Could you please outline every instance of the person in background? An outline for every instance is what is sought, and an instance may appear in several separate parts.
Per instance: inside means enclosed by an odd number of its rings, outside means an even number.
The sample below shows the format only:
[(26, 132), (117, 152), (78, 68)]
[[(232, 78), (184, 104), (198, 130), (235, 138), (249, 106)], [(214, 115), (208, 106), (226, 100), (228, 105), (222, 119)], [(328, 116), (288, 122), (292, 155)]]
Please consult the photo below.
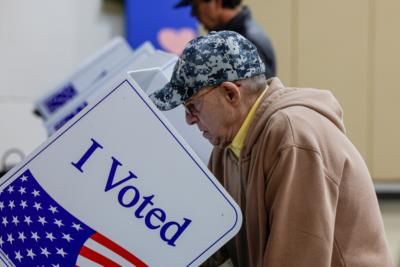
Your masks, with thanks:
[(276, 62), (274, 50), (270, 39), (266, 33), (263, 30), (253, 19), (249, 8), (241, 4), (242, 0), (182, 0), (174, 6), (177, 8), (191, 5), (191, 14), (199, 20), (206, 30), (211, 31), (229, 30), (237, 32), (252, 42), (257, 48), (260, 56), (266, 67), (265, 72), (266, 77), (269, 78), (276, 76)]
[(393, 263), (385, 235), (383, 223), (371, 177), (362, 157), (345, 134), (341, 107), (330, 91), (306, 88), (288, 88), (276, 77), (265, 80), (265, 68), (255, 46), (241, 35), (231, 31), (218, 31), (196, 38), (187, 44), (175, 66), (169, 83), (149, 96), (159, 110), (170, 110), (182, 104), (186, 107), (186, 122), (197, 127), (214, 146), (209, 165), (211, 171), (240, 206), (243, 216), (243, 224), (238, 234), (232, 239), (213, 257), (202, 266), (217, 266), (229, 259), (237, 267), (347, 267), (352, 266), (375, 267), (392, 267)]

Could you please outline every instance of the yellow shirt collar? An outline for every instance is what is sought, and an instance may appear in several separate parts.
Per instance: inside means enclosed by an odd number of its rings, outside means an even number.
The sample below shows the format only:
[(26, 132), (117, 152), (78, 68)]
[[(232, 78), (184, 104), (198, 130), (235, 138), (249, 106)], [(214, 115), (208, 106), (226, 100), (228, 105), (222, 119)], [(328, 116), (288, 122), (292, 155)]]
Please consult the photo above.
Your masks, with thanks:
[(247, 134), (248, 130), (249, 127), (254, 118), (254, 116), (263, 96), (264, 96), (267, 90), (266, 88), (262, 93), (257, 99), (256, 101), (251, 108), (244, 121), (238, 132), (229, 146), (229, 147), (237, 157), (239, 157), (242, 147), (243, 149), (244, 140)]

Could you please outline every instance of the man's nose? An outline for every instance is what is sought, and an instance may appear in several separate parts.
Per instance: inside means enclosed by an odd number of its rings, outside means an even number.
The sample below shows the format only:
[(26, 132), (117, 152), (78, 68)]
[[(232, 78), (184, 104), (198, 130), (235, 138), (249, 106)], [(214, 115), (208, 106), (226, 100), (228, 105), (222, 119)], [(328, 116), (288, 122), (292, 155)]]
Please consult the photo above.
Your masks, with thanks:
[(186, 122), (187, 124), (192, 125), (198, 122), (198, 120), (197, 116), (191, 114), (187, 112), (185, 112), (185, 116)]

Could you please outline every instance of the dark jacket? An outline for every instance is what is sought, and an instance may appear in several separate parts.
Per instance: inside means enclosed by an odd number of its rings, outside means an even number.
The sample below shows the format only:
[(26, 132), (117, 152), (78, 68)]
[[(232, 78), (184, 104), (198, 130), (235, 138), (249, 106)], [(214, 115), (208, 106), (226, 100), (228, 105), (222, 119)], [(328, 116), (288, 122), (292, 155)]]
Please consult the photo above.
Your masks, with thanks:
[(270, 39), (260, 26), (253, 20), (250, 10), (245, 6), (244, 6), (240, 12), (229, 22), (225, 25), (215, 30), (227, 30), (234, 31), (242, 35), (252, 42), (257, 48), (261, 58), (265, 64), (266, 70), (265, 74), (267, 78), (270, 78), (276, 76), (276, 67), (275, 56), (272, 44)]

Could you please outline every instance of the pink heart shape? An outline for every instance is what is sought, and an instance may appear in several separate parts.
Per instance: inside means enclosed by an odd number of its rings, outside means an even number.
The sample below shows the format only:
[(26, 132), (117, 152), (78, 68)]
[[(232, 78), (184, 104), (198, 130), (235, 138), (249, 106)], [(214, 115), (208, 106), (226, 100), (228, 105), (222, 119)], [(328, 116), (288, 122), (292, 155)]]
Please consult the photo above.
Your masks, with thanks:
[(180, 55), (184, 48), (187, 43), (198, 35), (196, 33), (192, 28), (184, 28), (178, 29), (168, 28), (164, 28), (159, 31), (158, 36), (158, 40), (160, 44), (161, 47), (168, 52), (171, 52)]

